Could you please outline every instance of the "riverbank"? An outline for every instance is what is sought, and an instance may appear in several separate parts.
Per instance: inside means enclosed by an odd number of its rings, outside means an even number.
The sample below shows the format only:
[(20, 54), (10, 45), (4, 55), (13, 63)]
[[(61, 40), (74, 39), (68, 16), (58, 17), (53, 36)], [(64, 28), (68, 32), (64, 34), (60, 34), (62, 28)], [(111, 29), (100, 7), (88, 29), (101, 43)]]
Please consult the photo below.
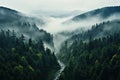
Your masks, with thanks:
[(59, 68), (61, 69), (57, 71), (55, 75), (53, 80), (58, 80), (61, 74), (65, 68), (64, 62), (63, 64), (59, 59), (58, 62), (61, 68)]

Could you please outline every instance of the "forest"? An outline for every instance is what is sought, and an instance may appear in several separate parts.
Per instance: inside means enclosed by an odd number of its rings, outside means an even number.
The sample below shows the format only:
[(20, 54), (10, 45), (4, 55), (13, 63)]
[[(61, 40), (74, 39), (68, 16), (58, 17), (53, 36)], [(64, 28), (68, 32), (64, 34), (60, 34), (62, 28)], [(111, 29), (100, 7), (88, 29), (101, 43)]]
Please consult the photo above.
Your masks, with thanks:
[(36, 80), (52, 80), (55, 71), (57, 71), (60, 67), (58, 63), (54, 53), (49, 49), (46, 49), (44, 48), (42, 40), (36, 41), (31, 39), (28, 39), (22, 34), (18, 37), (15, 31), (13, 30), (14, 31), (6, 30), (8, 31), (1, 30), (0, 33), (0, 79), (3, 80)]
[(82, 40), (77, 40), (77, 39), (70, 45), (66, 42), (62, 49), (61, 53), (60, 58), (65, 64), (66, 62), (66, 67), (64, 71), (62, 73), (59, 79), (60, 80), (120, 80), (120, 32), (118, 32), (111, 35), (110, 35), (103, 37), (95, 39), (92, 39), (90, 36), (88, 42), (86, 42)]
[[(0, 13), (0, 80), (120, 80), (120, 5), (110, 5), (110, 1), (104, 3), (109, 3), (103, 6), (102, 7), (101, 0), (93, 1), (93, 3), (84, 0), (83, 2), (79, 0), (76, 3), (76, 0), (68, 0), (67, 5), (62, 3), (67, 2), (67, 0), (60, 0), (60, 2), (54, 0), (50, 0), (50, 2), (46, 1), (42, 2), (42, 0), (35, 0), (34, 2), (26, 0), (16, 1), (19, 3), (13, 4), (16, 0), (9, 0), (13, 7), (9, 6), (10, 4), (6, 3), (8, 6), (3, 4), (5, 0), (1, 0)], [(56, 4), (57, 2), (61, 11), (57, 10)], [(82, 11), (82, 5), (84, 5), (84, 9)], [(33, 3), (36, 8), (31, 6)], [(46, 3), (52, 3), (50, 6)], [(70, 3), (75, 4), (73, 7)], [(100, 3), (96, 4), (98, 2), (96, 1), (100, 1)], [(21, 6), (17, 7), (17, 5), (18, 4)], [(78, 2), (82, 2), (79, 5)], [(92, 5), (95, 2), (96, 5)], [(88, 4), (85, 3), (90, 3), (91, 6)], [(68, 4), (71, 7), (67, 7)], [(47, 8), (43, 8), (44, 5)], [(105, 1), (107, 0), (103, 0), (103, 2)], [(117, 4), (120, 2), (116, 2)], [(93, 6), (95, 8), (91, 8)], [(50, 9), (50, 7), (54, 7)], [(70, 10), (66, 8), (70, 8)], [(45, 3), (46, 5), (42, 4)], [(29, 10), (26, 9), (29, 8)], [(77, 8), (72, 8), (75, 7)], [(88, 10), (87, 8), (88, 5)]]

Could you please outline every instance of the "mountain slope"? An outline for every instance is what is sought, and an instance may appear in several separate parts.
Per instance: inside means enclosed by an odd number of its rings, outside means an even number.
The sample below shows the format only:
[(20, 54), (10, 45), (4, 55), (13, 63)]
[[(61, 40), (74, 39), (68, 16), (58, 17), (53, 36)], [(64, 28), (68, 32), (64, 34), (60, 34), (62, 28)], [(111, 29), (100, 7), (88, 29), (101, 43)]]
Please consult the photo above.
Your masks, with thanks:
[(116, 6), (112, 7), (107, 7), (94, 10), (84, 13), (74, 17), (72, 19), (66, 20), (67, 21), (63, 22), (63, 26), (64, 25), (71, 29), (71, 28), (74, 30), (71, 31), (66, 32), (68, 31), (63, 32), (67, 34), (68, 34), (68, 33), (73, 35), (73, 33), (79, 34), (80, 33), (83, 31), (87, 30), (92, 28), (92, 25), (94, 25), (109, 21), (111, 21), (120, 20), (120, 6)]
[(57, 61), (57, 60), (56, 56), (52, 53), (50, 49), (45, 49), (43, 42), (41, 40), (37, 42), (34, 42), (36, 41), (29, 39), (30, 40), (26, 40), (25, 36), (21, 34), (21, 36), (19, 37), (17, 37), (15, 32), (7, 31), (2, 30), (1, 32), (0, 30), (0, 76), (1, 80), (34, 80), (52, 80), (54, 78), (54, 74), (60, 67)]
[(81, 40), (87, 40), (91, 37), (93, 39), (94, 39), (106, 36), (111, 35), (116, 32), (119, 32), (120, 30), (120, 20), (116, 20), (114, 21), (109, 21), (94, 25), (93, 25), (91, 29), (87, 31), (82, 32), (84, 33), (77, 34), (72, 36), (71, 39), (75, 39), (74, 40), (76, 39)]
[(8, 8), (2, 7), (0, 7), (0, 17), (1, 15), (0, 20), (0, 29), (7, 30), (8, 30), (8, 29), (12, 31), (13, 29), (18, 35), (23, 34), (24, 34), (25, 37), (34, 39), (35, 40), (40, 40), (40, 39), (47, 43), (51, 45), (53, 45), (53, 40), (51, 39), (53, 39), (51, 34), (46, 32), (47, 31), (42, 30), (38, 30), (40, 29), (36, 26), (38, 24), (42, 26), (44, 24), (45, 24), (44, 20), (33, 17), (30, 17), (23, 14), (19, 12)]
[[(86, 26), (85, 28), (87, 28), (87, 26), (90, 26), (90, 28), (86, 29), (86, 31), (82, 31), (78, 32), (71, 37), (66, 40), (62, 45), (60, 51), (60, 52), (58, 55), (59, 59), (65, 63), (66, 65), (66, 67), (62, 73), (60, 78), (58, 79), (61, 80), (118, 80), (120, 79), (119, 74), (120, 76), (120, 63), (119, 65), (120, 59), (120, 53), (119, 55), (120, 49), (119, 50), (120, 40), (120, 6), (117, 6), (113, 7), (107, 7), (90, 11), (88, 12), (77, 16), (68, 21), (65, 22), (65, 24), (67, 24), (71, 25), (73, 21), (74, 24), (80, 23), (81, 23), (83, 27)], [(72, 34), (66, 32), (62, 34), (65, 35), (71, 35)], [(79, 24), (78, 24), (78, 26), (82, 26)], [(80, 29), (80, 27), (77, 28)], [(93, 26), (90, 25), (92, 24)]]
[(110, 21), (101, 23), (98, 25), (94, 25), (91, 29), (78, 34), (76, 34), (69, 38), (63, 43), (62, 44), (60, 51), (61, 51), (59, 55), (59, 57), (63, 62), (68, 63), (65, 61), (68, 61), (68, 54), (67, 53), (63, 53), (62, 54), (62, 50), (64, 52), (64, 49), (67, 49), (65, 47), (67, 43), (67, 47), (71, 46), (72, 43), (76, 41), (76, 42), (80, 42), (82, 40), (84, 42), (88, 43), (90, 39), (91, 40), (92, 40), (104, 37), (112, 35), (115, 33), (116, 33), (120, 32), (120, 20), (116, 20), (118, 21)]
[[(90, 11), (77, 16), (72, 19), (73, 21), (77, 21), (86, 19), (94, 17), (99, 17), (100, 19), (104, 19), (108, 18), (113, 15), (118, 14), (120, 14), (120, 6), (117, 6), (113, 7), (107, 7), (103, 8)], [(120, 17), (120, 16), (119, 15), (119, 17)]]
[(1, 15), (0, 19), (0, 23), (12, 22), (20, 18), (21, 17), (23, 16), (20, 16), (19, 12), (16, 11), (8, 8), (2, 7), (0, 7), (0, 17)]
[[(120, 32), (119, 32), (112, 35), (105, 37), (93, 40), (91, 40), (87, 43), (81, 40), (82, 41), (74, 41), (72, 45), (70, 45), (70, 46), (66, 44), (62, 50), (63, 54), (67, 54), (66, 60), (67, 62), (66, 67), (62, 73), (60, 78), (58, 79), (61, 80), (119, 80), (120, 78)], [(63, 58), (60, 59), (63, 60)]]

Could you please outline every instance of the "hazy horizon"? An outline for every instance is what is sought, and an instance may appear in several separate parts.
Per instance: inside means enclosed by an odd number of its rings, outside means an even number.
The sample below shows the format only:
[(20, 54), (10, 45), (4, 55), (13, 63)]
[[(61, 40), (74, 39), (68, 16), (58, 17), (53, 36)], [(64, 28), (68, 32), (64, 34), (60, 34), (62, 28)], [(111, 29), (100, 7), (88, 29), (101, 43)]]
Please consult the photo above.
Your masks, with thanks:
[(76, 10), (87, 11), (99, 8), (110, 6), (119, 6), (120, 4), (119, 5), (120, 1), (118, 0), (91, 0), (93, 1), (89, 0), (33, 0), (35, 1), (29, 0), (18, 0), (20, 1), (12, 0), (4, 0), (0, 1), (0, 6), (2, 6), (17, 10), (25, 13), (31, 13), (33, 11), (45, 10), (56, 11), (62, 11), (60, 10), (67, 11), (72, 11)]

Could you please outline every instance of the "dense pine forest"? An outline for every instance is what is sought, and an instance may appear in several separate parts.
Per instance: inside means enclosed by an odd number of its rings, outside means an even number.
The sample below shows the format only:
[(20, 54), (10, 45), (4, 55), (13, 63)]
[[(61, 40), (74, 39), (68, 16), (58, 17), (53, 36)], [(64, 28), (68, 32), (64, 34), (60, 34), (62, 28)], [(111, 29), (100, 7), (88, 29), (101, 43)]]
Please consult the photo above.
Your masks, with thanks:
[(22, 35), (19, 37), (17, 37), (15, 32), (14, 30), (12, 31), (8, 30), (8, 31), (1, 30), (0, 33), (0, 79), (3, 80), (51, 80), (54, 73), (54, 72), (60, 68), (56, 58), (54, 54), (54, 53), (51, 52), (51, 50), (47, 49), (44, 48), (43, 43), (41, 40), (37, 41), (33, 41), (35, 40), (25, 38), (24, 35), (20, 34)]
[[(19, 4), (21, 8), (17, 7), (17, 5), (12, 4), (13, 7), (9, 6), (3, 4), (4, 0), (1, 0), (0, 13), (0, 80), (120, 80), (120, 6), (118, 5), (108, 6), (108, 4), (104, 5), (104, 7), (100, 4), (99, 8), (97, 3), (93, 9), (92, 4), (88, 1), (81, 2), (80, 4), (74, 0), (68, 0), (69, 4), (70, 4), (71, 8), (66, 6), (68, 4), (63, 4), (65, 0), (60, 0), (60, 2), (53, 0), (50, 1), (53, 8), (49, 9), (50, 8), (49, 3), (47, 0), (42, 2), (42, 0), (37, 0), (33, 2), (31, 1), (27, 2), (28, 0), (21, 2), (15, 4)], [(57, 2), (61, 7), (61, 11), (57, 10)], [(85, 3), (90, 3), (86, 6), (84, 6), (85, 10), (86, 11), (82, 10), (82, 5), (87, 4)], [(45, 8), (38, 6), (38, 4), (43, 6), (47, 6)], [(10, 3), (14, 2), (14, 0), (10, 0)], [(33, 3), (36, 8), (31, 6)], [(77, 4), (73, 6), (71, 5), (77, 3)], [(24, 8), (31, 8), (28, 10)], [(37, 3), (36, 1), (41, 1)], [(25, 5), (24, 7), (20, 5)], [(95, 5), (97, 0), (95, 1)], [(26, 3), (29, 5), (24, 4)], [(45, 2), (45, 5), (43, 4)], [(49, 4), (46, 4), (48, 2)], [(59, 4), (62, 3), (62, 7), (61, 4)], [(115, 2), (118, 3), (120, 2)], [(88, 10), (87, 8), (88, 5)]]
[(76, 40), (70, 45), (66, 42), (64, 47), (62, 48), (63, 50), (61, 52), (63, 55), (60, 56), (61, 60), (66, 63), (67, 66), (66, 67), (64, 71), (63, 71), (59, 80), (120, 80), (120, 32), (116, 33), (113, 33), (115, 34), (104, 37), (96, 39), (89, 38), (89, 42), (86, 42), (82, 40)]

